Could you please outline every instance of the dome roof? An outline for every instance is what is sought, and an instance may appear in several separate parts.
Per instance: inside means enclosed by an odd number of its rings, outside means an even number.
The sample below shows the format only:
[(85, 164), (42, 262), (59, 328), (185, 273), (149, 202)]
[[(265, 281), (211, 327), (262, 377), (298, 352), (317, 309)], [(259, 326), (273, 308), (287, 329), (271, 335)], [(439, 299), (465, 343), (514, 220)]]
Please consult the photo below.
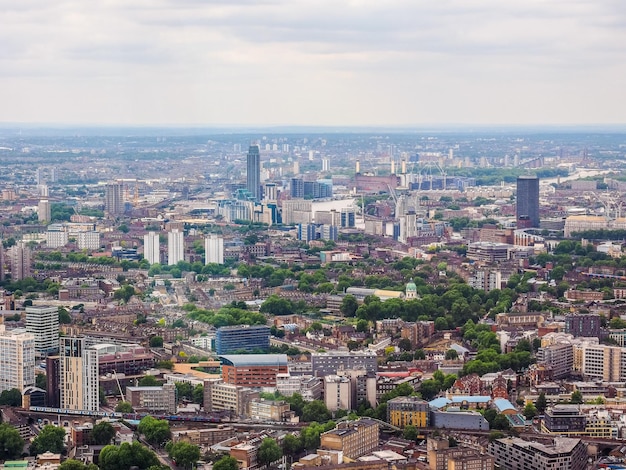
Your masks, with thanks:
[(412, 291), (416, 292), (417, 291), (417, 287), (412, 278), (411, 278), (409, 282), (406, 285), (406, 291)]

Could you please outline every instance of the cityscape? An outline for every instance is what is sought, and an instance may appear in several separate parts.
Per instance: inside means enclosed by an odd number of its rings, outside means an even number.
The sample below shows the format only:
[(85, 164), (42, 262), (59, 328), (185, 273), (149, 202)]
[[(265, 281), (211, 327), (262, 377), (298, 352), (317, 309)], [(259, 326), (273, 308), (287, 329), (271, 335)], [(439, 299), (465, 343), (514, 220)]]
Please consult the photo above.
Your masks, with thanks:
[(624, 201), (625, 133), (573, 130), (483, 129), (479, 131), (293, 132), (246, 134), (157, 129), (84, 129), (5, 128), (0, 131), (2, 244), (1, 407), (6, 436), (5, 465), (116, 468), (126, 451), (138, 457), (132, 465), (254, 469), (261, 466), (378, 469), (533, 468), (619, 468), (626, 423), (623, 413), (626, 375), (626, 279), (623, 269), (626, 217), (621, 212)]
[(618, 1), (533, 1), (279, 0), (21, 1), (0, 3), (0, 470), (626, 470), (626, 92), (626, 4)]

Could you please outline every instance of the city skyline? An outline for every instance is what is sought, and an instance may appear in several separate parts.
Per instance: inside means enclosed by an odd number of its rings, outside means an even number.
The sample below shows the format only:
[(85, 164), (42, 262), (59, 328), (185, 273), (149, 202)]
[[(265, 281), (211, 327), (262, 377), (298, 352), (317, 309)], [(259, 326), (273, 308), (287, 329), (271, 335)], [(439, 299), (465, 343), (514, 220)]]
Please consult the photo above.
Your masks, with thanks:
[(89, 5), (72, 1), (55, 0), (42, 5), (3, 2), (0, 37), (4, 45), (0, 123), (40, 123), (65, 124), (266, 126), (279, 125), (329, 126), (504, 125), (554, 124), (567, 125), (623, 123), (624, 96), (620, 78), (624, 73), (626, 7), (619, 2), (496, 2), (492, 0), (435, 3), (394, 1), (383, 5), (376, 2), (203, 2), (162, 0), (156, 3), (128, 5), (112, 3)]

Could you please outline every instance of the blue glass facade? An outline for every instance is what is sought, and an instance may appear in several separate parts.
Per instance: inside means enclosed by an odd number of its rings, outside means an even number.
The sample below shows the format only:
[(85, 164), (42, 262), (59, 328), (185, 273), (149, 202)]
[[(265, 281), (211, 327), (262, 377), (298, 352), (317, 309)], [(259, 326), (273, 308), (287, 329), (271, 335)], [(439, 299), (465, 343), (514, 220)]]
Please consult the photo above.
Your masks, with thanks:
[(270, 344), (270, 328), (266, 326), (254, 326), (238, 325), (240, 326), (219, 327), (216, 333), (215, 348), (217, 354), (231, 354), (237, 351), (261, 351), (268, 352)]

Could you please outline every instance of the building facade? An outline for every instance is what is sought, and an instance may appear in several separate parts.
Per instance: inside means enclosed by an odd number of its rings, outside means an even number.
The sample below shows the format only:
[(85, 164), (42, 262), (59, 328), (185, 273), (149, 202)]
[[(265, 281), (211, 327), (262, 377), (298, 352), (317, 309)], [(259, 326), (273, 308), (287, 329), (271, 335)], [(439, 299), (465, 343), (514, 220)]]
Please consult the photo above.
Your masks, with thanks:
[(105, 188), (105, 213), (109, 216), (117, 216), (123, 214), (124, 210), (123, 189), (123, 184), (118, 182), (113, 182), (107, 184)]
[(25, 388), (35, 384), (35, 339), (33, 334), (28, 332), (23, 328), (6, 331), (4, 324), (0, 324), (0, 392), (13, 389), (17, 389), (22, 392)]
[(223, 237), (212, 233), (209, 237), (205, 238), (205, 264), (213, 263), (220, 264), (224, 264), (224, 242)]
[(180, 261), (184, 261), (184, 233), (176, 229), (172, 229), (168, 234), (168, 265), (176, 265)]
[(516, 218), (518, 222), (518, 228), (538, 228), (540, 219), (539, 216), (539, 178), (535, 176), (521, 176), (517, 178), (517, 199)]
[(313, 375), (320, 377), (336, 374), (341, 370), (364, 370), (367, 372), (377, 372), (377, 357), (375, 352), (369, 351), (354, 351), (350, 352), (344, 351), (333, 351), (331, 352), (322, 352), (312, 353), (311, 359)]
[(489, 445), (489, 453), (494, 456), (496, 466), (510, 470), (526, 470), (530, 469), (539, 470), (584, 470), (587, 465), (587, 453), (585, 444), (579, 439), (559, 437), (554, 438), (551, 444), (542, 444), (511, 437), (492, 441)]
[(176, 404), (177, 402), (176, 387), (174, 383), (166, 383), (161, 386), (130, 386), (126, 388), (126, 399), (132, 406), (135, 411), (146, 411), (152, 413), (168, 413), (175, 414), (177, 410)]
[(379, 426), (377, 422), (369, 419), (360, 419), (355, 421), (350, 421), (339, 423), (336, 428), (321, 435), (321, 448), (331, 450), (342, 451), (345, 457), (351, 459), (355, 459), (369, 453), (379, 446)]
[(243, 355), (224, 355), (219, 357), (222, 362), (222, 377), (223, 381), (230, 384), (248, 387), (276, 387), (277, 375), (288, 373), (287, 358), (286, 354), (245, 354)]
[(409, 396), (404, 396), (391, 399), (387, 403), (387, 421), (391, 424), (398, 427), (403, 428), (410, 425), (420, 428), (429, 427), (429, 421), (430, 408), (427, 402), (417, 397)]
[(26, 330), (34, 335), (36, 352), (42, 357), (44, 357), (59, 350), (59, 332), (58, 307), (34, 306), (26, 307)]
[(246, 188), (254, 201), (261, 201), (261, 191), (260, 170), (261, 166), (260, 161), (260, 150), (258, 145), (250, 145), (247, 157)]
[(144, 257), (151, 265), (160, 263), (160, 243), (159, 234), (153, 231), (149, 231), (144, 237)]
[(98, 358), (97, 351), (86, 346), (85, 338), (71, 337), (62, 337), (60, 341), (59, 357), (60, 363), (60, 404), (63, 409), (78, 410), (99, 411), (99, 389)]
[(231, 326), (221, 327), (217, 329), (215, 343), (215, 349), (217, 354), (231, 354), (237, 351), (268, 351), (270, 344), (270, 329), (268, 326), (260, 325), (246, 326), (248, 325), (241, 325), (237, 326)]

